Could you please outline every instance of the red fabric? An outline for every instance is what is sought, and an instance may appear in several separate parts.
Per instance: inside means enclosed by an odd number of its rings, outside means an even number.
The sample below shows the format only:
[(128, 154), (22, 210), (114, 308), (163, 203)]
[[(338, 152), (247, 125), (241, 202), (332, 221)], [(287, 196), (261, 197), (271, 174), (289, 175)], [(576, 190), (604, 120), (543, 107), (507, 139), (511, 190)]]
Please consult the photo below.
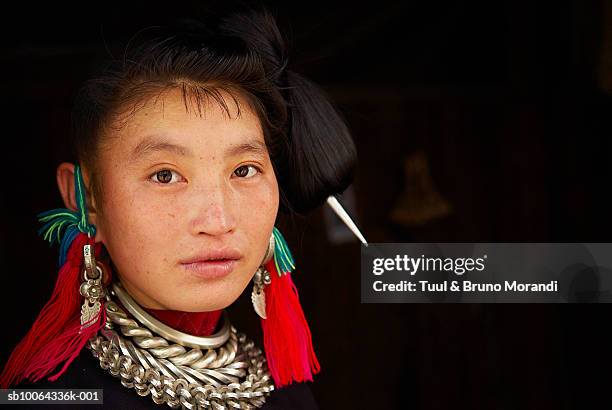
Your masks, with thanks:
[(265, 265), (271, 276), (271, 283), (265, 288), (266, 310), (267, 319), (260, 319), (262, 326), (264, 338), (264, 347), (269, 369), (276, 386), (281, 387), (296, 382), (313, 381), (313, 375), (320, 371), (320, 366), (313, 348), (311, 333), (300, 303), (297, 289), (291, 278), (291, 273), (287, 273), (279, 277), (276, 268), (274, 258)]
[[(81, 331), (80, 316), (80, 310), (82, 303), (82, 298), (79, 293), (79, 287), (81, 282), (83, 246), (87, 243), (94, 244), (93, 240), (83, 233), (79, 233), (74, 239), (69, 248), (66, 261), (60, 269), (51, 298), (43, 308), (28, 333), (14, 349), (0, 376), (0, 387), (4, 388), (18, 384), (25, 379), (35, 382), (52, 373), (58, 366), (63, 365), (59, 371), (47, 379), (55, 381), (67, 368), (83, 348), (90, 336), (94, 334), (104, 325), (106, 318), (103, 303), (99, 314), (90, 322), (94, 323)], [(95, 244), (94, 255), (99, 256), (102, 244)]]
[(160, 321), (173, 328), (182, 332), (197, 336), (209, 336), (215, 332), (221, 316), (222, 310), (206, 312), (187, 312), (171, 310), (162, 310), (145, 308), (145, 310)]

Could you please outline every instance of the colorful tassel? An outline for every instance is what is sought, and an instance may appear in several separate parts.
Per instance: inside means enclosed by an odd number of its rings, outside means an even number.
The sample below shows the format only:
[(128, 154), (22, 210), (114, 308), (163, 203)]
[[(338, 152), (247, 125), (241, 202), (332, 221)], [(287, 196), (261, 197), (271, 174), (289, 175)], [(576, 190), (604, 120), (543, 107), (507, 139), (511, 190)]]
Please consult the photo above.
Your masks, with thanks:
[(294, 382), (313, 381), (313, 375), (320, 371), (320, 366), (313, 348), (311, 334), (300, 303), (297, 289), (291, 278), (291, 271), (295, 269), (295, 265), (287, 244), (278, 230), (274, 227), (275, 245), (275, 258), (264, 265), (271, 275), (271, 282), (265, 289), (267, 319), (261, 319), (264, 336), (264, 347), (269, 369), (276, 386), (281, 387)]
[(63, 367), (48, 379), (53, 381), (66, 371), (70, 364), (78, 355), (88, 339), (96, 333), (104, 324), (106, 319), (105, 308), (102, 307), (99, 314), (91, 320), (92, 325), (81, 328), (80, 313), (82, 299), (78, 289), (82, 278), (83, 246), (88, 243), (94, 245), (94, 255), (100, 254), (102, 244), (94, 244), (95, 227), (87, 222), (85, 191), (79, 166), (75, 167), (75, 189), (78, 212), (65, 209), (52, 210), (39, 215), (40, 221), (45, 223), (39, 234), (51, 243), (60, 242), (60, 269), (51, 298), (45, 305), (28, 333), (13, 351), (0, 377), (0, 388), (7, 388), (26, 379), (35, 382), (50, 374), (63, 362)]
[(65, 208), (59, 208), (43, 212), (37, 215), (39, 221), (44, 224), (38, 233), (52, 245), (56, 242), (60, 243), (59, 267), (65, 263), (67, 253), (71, 243), (79, 232), (87, 233), (90, 237), (95, 237), (96, 230), (94, 225), (89, 224), (87, 220), (86, 191), (81, 172), (80, 167), (77, 163), (74, 170), (75, 180), (75, 197), (77, 205), (77, 211), (73, 211)]
[(293, 258), (288, 246), (283, 236), (279, 230), (275, 227), (273, 227), (273, 233), (275, 241), (275, 245), (274, 258), (276, 270), (279, 274), (285, 274), (291, 272), (295, 269), (295, 266)]

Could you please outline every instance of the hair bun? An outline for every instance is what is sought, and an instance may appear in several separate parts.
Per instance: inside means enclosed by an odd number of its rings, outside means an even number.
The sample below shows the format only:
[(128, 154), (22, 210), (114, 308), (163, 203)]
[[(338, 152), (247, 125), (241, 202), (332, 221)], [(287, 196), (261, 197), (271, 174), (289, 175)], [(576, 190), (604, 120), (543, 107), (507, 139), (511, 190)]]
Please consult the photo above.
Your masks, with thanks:
[(294, 212), (307, 212), (323, 204), (329, 195), (343, 192), (354, 179), (354, 170), (357, 159), (357, 152), (354, 142), (344, 121), (325, 94), (323, 90), (306, 78), (292, 71), (287, 71), (288, 89), (288, 100), (290, 117), (289, 132), (289, 153), (286, 166), (289, 172), (278, 177)]

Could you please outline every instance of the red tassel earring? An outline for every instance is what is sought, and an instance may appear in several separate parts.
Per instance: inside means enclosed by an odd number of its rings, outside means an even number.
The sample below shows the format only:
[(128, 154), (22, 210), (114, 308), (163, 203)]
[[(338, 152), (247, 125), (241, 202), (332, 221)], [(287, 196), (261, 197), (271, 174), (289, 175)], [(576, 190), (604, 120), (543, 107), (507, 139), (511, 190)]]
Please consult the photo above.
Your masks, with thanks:
[(295, 267), (293, 259), (286, 242), (278, 229), (274, 226), (269, 250), (264, 258), (262, 265), (255, 274), (252, 298), (254, 308), (261, 318), (264, 337), (264, 348), (269, 369), (276, 386), (281, 387), (294, 382), (313, 381), (313, 375), (320, 371), (320, 366), (312, 345), (312, 337), (300, 303), (297, 289), (291, 278), (291, 272)]
[[(101, 244), (94, 243), (95, 227), (87, 222), (87, 214), (84, 187), (79, 165), (75, 169), (75, 193), (78, 210), (56, 209), (40, 214), (38, 219), (45, 224), (39, 233), (52, 244), (57, 240), (60, 244), (60, 268), (55, 286), (51, 297), (42, 310), (27, 334), (13, 351), (0, 377), (0, 388), (7, 388), (12, 385), (18, 384), (26, 379), (35, 382), (49, 375), (58, 367), (63, 366), (48, 379), (54, 381), (65, 372), (70, 364), (78, 355), (90, 337), (104, 326), (106, 318), (103, 303), (104, 289), (103, 285), (109, 281), (111, 277), (103, 277), (103, 270), (95, 263), (95, 254), (101, 252)], [(86, 267), (82, 268), (84, 258)], [(81, 284), (82, 277), (86, 280)]]

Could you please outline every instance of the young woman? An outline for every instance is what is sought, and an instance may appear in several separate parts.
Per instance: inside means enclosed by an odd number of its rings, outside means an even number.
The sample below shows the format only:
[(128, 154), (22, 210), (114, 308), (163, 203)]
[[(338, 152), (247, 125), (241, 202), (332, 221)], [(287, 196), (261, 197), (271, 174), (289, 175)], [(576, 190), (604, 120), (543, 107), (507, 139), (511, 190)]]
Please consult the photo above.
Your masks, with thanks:
[[(320, 369), (291, 275), (296, 266), (276, 222), (279, 213), (309, 212), (349, 186), (356, 157), (355, 147), (344, 123), (317, 87), (288, 68), (287, 51), (273, 17), (266, 11), (241, 11), (206, 21), (187, 20), (171, 26), (146, 29), (134, 37), (119, 60), (114, 60), (79, 90), (73, 109), (73, 141), (77, 163), (61, 163), (57, 170), (57, 182), (66, 208), (40, 214), (42, 236), (60, 244), (60, 269), (53, 295), (22, 342), (14, 350), (0, 378), (2, 388), (28, 382), (39, 388), (104, 388), (104, 403), (113, 408), (150, 408), (162, 403), (190, 408), (316, 408), (307, 384)], [(253, 309), (261, 318), (264, 336), (264, 352), (233, 327), (224, 309), (235, 301), (252, 280)]]

